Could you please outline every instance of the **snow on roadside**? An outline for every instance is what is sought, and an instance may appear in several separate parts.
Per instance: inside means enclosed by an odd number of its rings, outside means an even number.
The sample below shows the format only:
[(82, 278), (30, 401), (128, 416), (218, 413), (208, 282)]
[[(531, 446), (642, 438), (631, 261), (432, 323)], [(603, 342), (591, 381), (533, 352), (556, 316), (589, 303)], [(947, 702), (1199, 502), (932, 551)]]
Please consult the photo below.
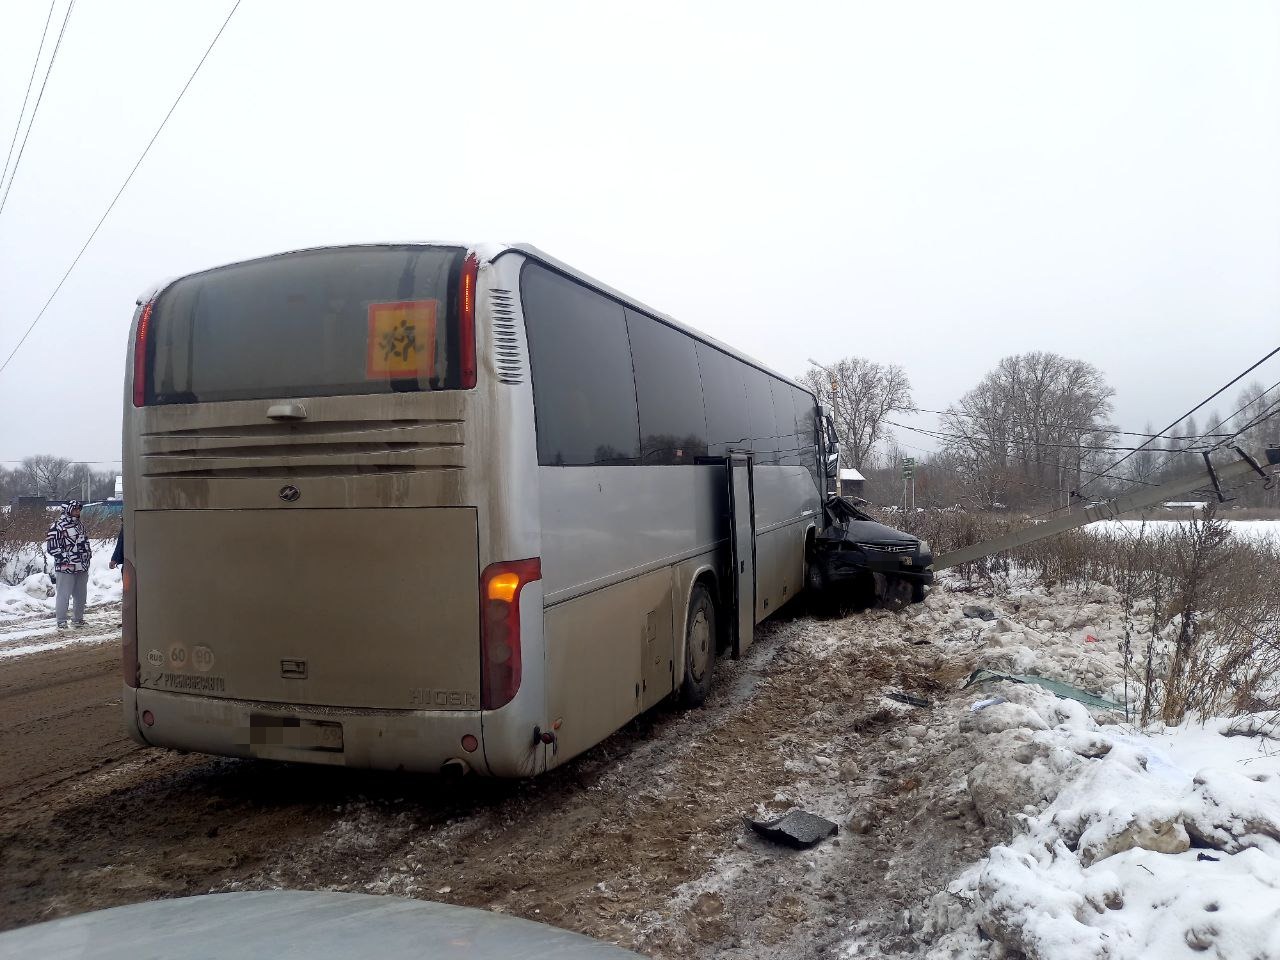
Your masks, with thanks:
[[(54, 585), (48, 573), (41, 572), (28, 575), (16, 585), (0, 582), (0, 628), (8, 622), (42, 616), (52, 617), (54, 613)], [(121, 574), (118, 570), (109, 570), (109, 562), (114, 546), (114, 540), (98, 540), (93, 542), (93, 553), (90, 565), (87, 601), (89, 607), (122, 600)], [(19, 570), (33, 566), (40, 569), (40, 546), (33, 544), (29, 552), (5, 565)], [(47, 565), (52, 570), (52, 562)]]
[[(1126, 535), (1137, 536), (1145, 526), (1146, 531), (1153, 534), (1174, 532), (1177, 527), (1187, 525), (1189, 521), (1155, 519), (1157, 520), (1102, 520), (1087, 525), (1082, 529), (1098, 534), (1109, 536)], [(1280, 521), (1274, 520), (1247, 521), (1224, 519), (1231, 533), (1243, 539), (1260, 543), (1268, 541), (1274, 545), (1280, 546)]]
[[(1280, 957), (1280, 742), (1268, 717), (1231, 721), (1215, 719), (1137, 732), (1116, 715), (1094, 718), (1085, 707), (1036, 687), (1001, 683), (975, 694), (957, 715), (958, 746), (968, 754), (971, 768), (961, 784), (983, 821), (1009, 836), (935, 897), (921, 934), (930, 958), (1024, 955), (1035, 960), (1069, 960), (1209, 956), (1245, 960)], [(982, 627), (981, 665), (1054, 677), (1121, 699), (1123, 695), (1114, 609), (1107, 588), (1095, 587), (1073, 605), (1039, 590), (1013, 591), (999, 600), (1006, 615)]]

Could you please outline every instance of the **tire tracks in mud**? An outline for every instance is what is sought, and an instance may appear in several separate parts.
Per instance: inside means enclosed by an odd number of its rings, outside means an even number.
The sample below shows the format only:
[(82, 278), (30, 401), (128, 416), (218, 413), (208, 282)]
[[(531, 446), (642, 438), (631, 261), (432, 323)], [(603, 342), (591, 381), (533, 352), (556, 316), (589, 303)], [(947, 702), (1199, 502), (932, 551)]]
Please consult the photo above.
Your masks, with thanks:
[[(553, 923), (658, 956), (809, 957), (837, 945), (856, 918), (891, 937), (911, 898), (967, 859), (967, 819), (959, 814), (909, 862), (893, 864), (904, 838), (914, 846), (929, 830), (906, 823), (925, 809), (925, 772), (898, 764), (892, 744), (911, 718), (885, 709), (879, 695), (887, 685), (931, 696), (951, 685), (959, 668), (935, 649), (896, 639), (914, 630), (905, 615), (875, 611), (838, 622), (789, 617), (766, 623), (743, 661), (720, 660), (706, 707), (685, 713), (663, 704), (567, 765), (531, 781), (460, 780), (201, 757), (137, 748), (119, 732), (118, 703), (110, 720), (88, 708), (64, 713), (32, 735), (32, 751), (50, 750), (46, 777), (16, 794), (0, 779), (0, 928), (138, 900), (222, 890), (286, 887), (396, 894), (480, 907)], [(877, 824), (867, 835), (843, 833), (816, 853), (801, 854), (769, 846), (745, 829), (743, 819), (800, 804), (840, 820), (861, 809)], [(119, 699), (113, 647), (109, 665), (89, 650), (46, 661), (49, 674), (86, 673), (60, 686), (70, 701)], [(884, 883), (897, 870), (909, 881)], [(0, 735), (10, 735), (7, 706)]]

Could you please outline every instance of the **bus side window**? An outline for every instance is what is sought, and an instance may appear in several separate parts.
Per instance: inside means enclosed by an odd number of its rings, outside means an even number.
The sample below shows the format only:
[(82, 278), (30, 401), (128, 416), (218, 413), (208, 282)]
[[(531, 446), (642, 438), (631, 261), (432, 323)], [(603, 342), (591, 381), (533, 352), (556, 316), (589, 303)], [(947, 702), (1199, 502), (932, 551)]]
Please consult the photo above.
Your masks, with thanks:
[(774, 414), (777, 427), (778, 449), (778, 463), (784, 465), (798, 465), (800, 461), (798, 449), (799, 443), (796, 434), (796, 426), (794, 406), (792, 398), (792, 388), (778, 379), (770, 377), (770, 384), (773, 396)]
[(818, 442), (818, 423), (816, 413), (816, 401), (813, 396), (798, 388), (792, 388), (793, 399), (795, 412), (796, 430), (800, 454), (800, 463), (810, 471), (818, 483), (818, 456), (816, 446)]
[(746, 396), (743, 372), (747, 367), (736, 359), (700, 341), (696, 346), (703, 387), (707, 428), (708, 453), (712, 456), (723, 456), (730, 450), (750, 449), (750, 427), (747, 414)]
[(641, 462), (645, 465), (693, 465), (696, 458), (707, 454), (706, 424), (700, 375), (694, 340), (685, 334), (647, 316), (628, 310), (626, 314), (634, 367), (641, 439)]
[(622, 305), (536, 264), (529, 262), (521, 272), (521, 290), (529, 345), (539, 464), (558, 466), (634, 463), (639, 455), (639, 427), (630, 349)]
[(775, 418), (770, 376), (755, 368), (744, 365), (751, 436), (751, 448), (756, 454), (755, 461), (758, 465), (778, 463), (777, 427)]

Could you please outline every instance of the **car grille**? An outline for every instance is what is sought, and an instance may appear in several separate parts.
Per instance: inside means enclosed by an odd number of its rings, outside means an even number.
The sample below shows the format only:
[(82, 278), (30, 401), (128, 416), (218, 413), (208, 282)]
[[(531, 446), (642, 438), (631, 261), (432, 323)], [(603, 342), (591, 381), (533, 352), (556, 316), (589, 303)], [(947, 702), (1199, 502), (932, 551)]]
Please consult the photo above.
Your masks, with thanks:
[(859, 542), (855, 545), (864, 550), (896, 554), (913, 553), (917, 550), (917, 543), (903, 543), (897, 544), (866, 542)]

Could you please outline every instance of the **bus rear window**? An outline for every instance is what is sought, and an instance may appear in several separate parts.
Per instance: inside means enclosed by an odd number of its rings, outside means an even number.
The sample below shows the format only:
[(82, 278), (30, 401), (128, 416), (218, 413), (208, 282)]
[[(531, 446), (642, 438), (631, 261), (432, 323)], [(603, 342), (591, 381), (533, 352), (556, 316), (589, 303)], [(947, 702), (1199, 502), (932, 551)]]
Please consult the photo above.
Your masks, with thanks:
[(462, 367), (457, 329), (457, 289), (464, 251), (454, 248), (410, 246), (369, 246), (297, 252), (229, 266), (186, 277), (172, 284), (157, 299), (147, 340), (148, 372), (145, 395), (147, 404), (175, 404), (311, 396), (368, 394), (460, 388)]

